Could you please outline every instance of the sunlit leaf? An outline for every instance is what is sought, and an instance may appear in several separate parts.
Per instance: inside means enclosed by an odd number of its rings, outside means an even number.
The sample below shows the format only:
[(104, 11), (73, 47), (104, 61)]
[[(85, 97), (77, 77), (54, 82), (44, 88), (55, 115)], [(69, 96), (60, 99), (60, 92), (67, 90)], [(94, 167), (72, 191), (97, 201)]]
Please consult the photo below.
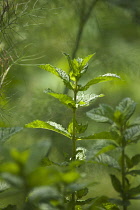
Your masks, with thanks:
[(88, 106), (94, 101), (95, 101), (96, 97), (97, 98), (105, 96), (102, 94), (98, 95), (92, 94), (87, 94), (81, 93), (77, 95), (77, 106), (81, 107)]
[(74, 101), (70, 96), (63, 94), (56, 93), (51, 90), (52, 89), (48, 89), (44, 91), (46, 93), (56, 98), (61, 102), (67, 106), (71, 108), (75, 108), (76, 105)]
[(106, 73), (108, 74), (101, 75), (91, 80), (84, 86), (79, 89), (81, 91), (85, 91), (86, 90), (91, 86), (98, 83), (109, 81), (117, 79), (121, 79), (120, 78), (118, 75), (110, 73)]
[(95, 108), (88, 112), (87, 111), (87, 116), (95, 121), (103, 123), (106, 123), (113, 124), (114, 117), (113, 114), (114, 116), (114, 111), (112, 107), (108, 105), (104, 104), (100, 104), (98, 108)]
[(71, 138), (71, 136), (66, 129), (62, 127), (62, 125), (56, 123), (51, 121), (43, 122), (45, 121), (36, 120), (32, 122), (25, 125), (25, 127), (30, 128), (40, 128), (54, 131), (63, 135), (69, 138)]
[(45, 64), (43, 65), (39, 65), (39, 67), (47, 71), (52, 73), (62, 79), (64, 83), (69, 89), (73, 89), (70, 83), (70, 81), (69, 77), (66, 72), (59, 68), (57, 68), (49, 64)]
[(72, 136), (73, 132), (73, 126), (75, 126), (75, 130), (77, 134), (84, 133), (86, 130), (88, 126), (88, 124), (78, 124), (78, 122), (77, 121), (73, 122), (73, 121), (69, 123), (68, 127), (68, 131)]

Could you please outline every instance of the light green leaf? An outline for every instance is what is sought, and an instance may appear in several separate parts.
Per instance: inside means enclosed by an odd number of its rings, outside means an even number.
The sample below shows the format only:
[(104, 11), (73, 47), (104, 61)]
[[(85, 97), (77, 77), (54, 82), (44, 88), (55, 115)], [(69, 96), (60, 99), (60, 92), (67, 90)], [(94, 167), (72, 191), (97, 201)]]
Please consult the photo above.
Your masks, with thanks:
[(62, 79), (64, 83), (69, 89), (73, 89), (70, 82), (69, 75), (67, 75), (67, 73), (61, 69), (59, 68), (57, 68), (49, 64), (43, 64), (45, 65), (40, 65), (39, 67), (47, 71), (52, 73)]
[(48, 89), (44, 91), (46, 93), (56, 98), (61, 102), (67, 106), (71, 108), (75, 108), (76, 106), (75, 102), (74, 101), (70, 96), (63, 94), (56, 93), (51, 90), (52, 89)]
[(111, 106), (104, 104), (100, 104), (98, 108), (95, 108), (88, 112), (87, 111), (87, 116), (97, 122), (106, 123), (113, 124), (114, 112), (113, 108)]
[(79, 89), (79, 91), (83, 91), (87, 90), (90, 86), (98, 83), (109, 81), (117, 79), (121, 79), (120, 78), (118, 75), (110, 73), (106, 73), (108, 74), (101, 75), (91, 80), (84, 86)]
[(77, 78), (77, 80), (87, 71), (88, 65), (88, 61), (92, 58), (94, 54), (88, 56), (83, 59), (81, 58), (71, 60), (70, 56), (68, 54), (64, 53), (64, 54), (67, 58), (69, 65), (70, 69), (70, 73), (69, 75), (71, 80), (76, 81)]
[(26, 128), (40, 128), (54, 131), (63, 135), (69, 138), (71, 138), (71, 136), (66, 129), (62, 127), (62, 125), (56, 123), (51, 121), (43, 122), (45, 121), (36, 120), (32, 122), (25, 125)]
[(3, 143), (8, 139), (18, 132), (22, 130), (24, 128), (20, 127), (1, 127), (0, 130), (0, 142)]
[(94, 100), (95, 102), (96, 97), (97, 98), (105, 96), (102, 94), (98, 95), (92, 94), (87, 94), (81, 93), (77, 95), (77, 105), (78, 107), (82, 107), (89, 106)]
[[(83, 124), (85, 125), (81, 124), (77, 124), (79, 123), (76, 121), (74, 123), (76, 131), (77, 134), (84, 133), (86, 130), (88, 126), (88, 124)], [(73, 121), (69, 123), (68, 127), (68, 131), (72, 136), (73, 132)]]

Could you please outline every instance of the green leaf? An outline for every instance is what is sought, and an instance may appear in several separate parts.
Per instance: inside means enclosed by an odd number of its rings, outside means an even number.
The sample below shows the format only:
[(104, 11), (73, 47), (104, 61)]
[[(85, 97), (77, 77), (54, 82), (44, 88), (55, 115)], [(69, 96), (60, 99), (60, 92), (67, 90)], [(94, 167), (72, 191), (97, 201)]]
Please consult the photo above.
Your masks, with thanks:
[(110, 73), (106, 73), (108, 74), (101, 75), (91, 80), (84, 86), (79, 89), (79, 91), (83, 91), (87, 90), (90, 86), (98, 83), (109, 81), (116, 79), (120, 79), (120, 77), (115, 74)]
[(96, 157), (95, 158), (95, 164), (97, 161), (98, 165), (99, 163), (106, 166), (120, 170), (120, 167), (117, 161), (112, 157), (111, 156), (104, 153), (102, 154), (101, 154)]
[(30, 193), (29, 198), (29, 200), (36, 203), (41, 202), (48, 202), (48, 201), (60, 199), (60, 194), (57, 190), (56, 188), (48, 186), (42, 186), (34, 188), (34, 190)]
[(126, 141), (129, 143), (138, 142), (136, 141), (140, 140), (140, 125), (136, 125), (136, 126), (129, 127), (129, 128), (125, 130), (124, 136)]
[(87, 111), (87, 116), (97, 122), (106, 123), (113, 124), (114, 112), (113, 108), (111, 106), (104, 104), (100, 104), (98, 108), (95, 108), (88, 112)]
[(129, 156), (125, 154), (125, 158), (127, 167), (129, 169), (133, 167), (133, 163), (132, 160), (128, 157)]
[(70, 96), (63, 94), (59, 94), (54, 92), (50, 89), (48, 89), (44, 91), (46, 93), (56, 98), (62, 103), (71, 108), (75, 108), (76, 106), (75, 102), (74, 101)]
[(83, 136), (78, 138), (78, 140), (100, 140), (98, 139), (102, 140), (100, 139), (114, 140), (112, 136), (111, 132), (99, 132), (101, 133), (96, 133), (89, 136)]
[(71, 136), (66, 129), (62, 127), (62, 125), (56, 123), (51, 121), (43, 122), (45, 121), (36, 120), (32, 122), (25, 125), (26, 128), (40, 128), (54, 131), (55, 132), (59, 133), (69, 138), (71, 138)]
[(133, 156), (131, 159), (133, 166), (134, 166), (140, 163), (140, 154), (136, 154), (138, 155)]
[(79, 79), (80, 79), (81, 76), (87, 71), (88, 65), (88, 61), (92, 58), (94, 54), (88, 56), (83, 59), (81, 58), (71, 60), (70, 56), (68, 54), (64, 53), (64, 54), (67, 58), (69, 64), (70, 70), (70, 71), (69, 75), (71, 80), (75, 81)]
[(88, 126), (88, 124), (82, 125), (84, 124), (78, 124), (78, 122), (77, 121), (73, 122), (73, 121), (69, 123), (68, 127), (68, 131), (72, 136), (73, 132), (73, 123), (74, 123), (76, 131), (77, 134), (84, 133), (86, 130)]
[(135, 197), (135, 196), (140, 194), (140, 185), (136, 186), (138, 187), (131, 188), (128, 192), (128, 198), (131, 199)]
[(132, 100), (130, 98), (126, 98), (122, 100), (116, 108), (114, 115), (115, 119), (115, 121), (121, 125), (123, 125), (127, 122), (134, 112), (136, 107), (136, 103)]
[(40, 141), (31, 147), (30, 154), (28, 160), (25, 165), (25, 172), (28, 173), (32, 172), (36, 167), (38, 167), (43, 158), (47, 155), (50, 149), (51, 143), (46, 140), (44, 141)]
[(4, 210), (17, 210), (17, 206), (15, 205), (9, 205), (6, 207), (1, 209)]
[(77, 105), (78, 107), (82, 107), (89, 106), (94, 100), (95, 102), (96, 97), (97, 98), (105, 96), (102, 94), (98, 95), (92, 94), (86, 94), (86, 95), (83, 93), (81, 93), (77, 95)]
[(122, 193), (122, 187), (121, 183), (118, 178), (114, 175), (110, 175), (112, 184), (114, 188), (117, 192)]
[(80, 199), (84, 196), (86, 196), (88, 193), (88, 188), (87, 187), (82, 189), (81, 189), (76, 192), (77, 198)]
[(129, 174), (133, 176), (140, 175), (140, 170), (132, 170), (126, 173)]
[(73, 89), (71, 85), (69, 77), (66, 72), (59, 68), (57, 68), (49, 64), (45, 64), (47, 65), (40, 65), (39, 67), (47, 71), (52, 73), (62, 79), (64, 83), (69, 89)]
[(20, 127), (1, 127), (0, 130), (0, 142), (3, 143), (8, 139), (18, 132), (22, 130), (24, 128)]
[(7, 183), (14, 187), (21, 188), (25, 187), (24, 186), (24, 183), (22, 179), (20, 179), (22, 178), (16, 175), (14, 175), (10, 173), (2, 173), (1, 176)]

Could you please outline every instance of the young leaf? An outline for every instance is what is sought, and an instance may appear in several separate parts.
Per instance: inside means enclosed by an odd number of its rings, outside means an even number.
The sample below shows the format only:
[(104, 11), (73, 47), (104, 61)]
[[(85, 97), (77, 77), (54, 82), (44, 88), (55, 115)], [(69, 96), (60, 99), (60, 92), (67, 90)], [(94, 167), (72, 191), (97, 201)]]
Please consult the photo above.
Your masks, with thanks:
[(44, 65), (40, 65), (39, 67), (47, 71), (52, 73), (62, 79), (64, 83), (69, 89), (73, 89), (71, 85), (69, 77), (66, 72), (59, 68), (53, 67), (52, 65), (48, 64)]
[(26, 128), (40, 128), (54, 131), (63, 135), (69, 138), (71, 138), (71, 136), (66, 129), (62, 127), (62, 125), (56, 123), (51, 121), (43, 122), (45, 121), (36, 120), (32, 122), (25, 125)]
[(64, 54), (67, 58), (69, 64), (70, 70), (70, 79), (74, 81), (77, 79), (78, 80), (82, 75), (83, 74), (87, 71), (88, 65), (88, 61), (92, 58), (94, 54), (88, 56), (83, 59), (81, 58), (71, 60), (70, 56), (68, 54), (64, 53)]
[(84, 93), (80, 93), (82, 94), (77, 95), (77, 106), (81, 107), (88, 106), (97, 98), (105, 96), (102, 94), (98, 95), (92, 94), (87, 94), (85, 95)]
[(12, 136), (23, 129), (22, 127), (1, 127), (0, 130), (0, 142), (3, 143)]
[(123, 124), (127, 122), (130, 117), (131, 117), (134, 112), (136, 107), (136, 103), (132, 100), (130, 98), (126, 98), (122, 100), (116, 108), (116, 109), (115, 113), (120, 113), (119, 115), (117, 114), (116, 117), (117, 122), (119, 122), (119, 124)]
[(75, 108), (76, 106), (75, 102), (74, 101), (70, 96), (63, 94), (59, 94), (54, 92), (50, 89), (48, 89), (44, 91), (46, 93), (56, 98), (61, 102), (67, 106), (71, 108)]
[(101, 104), (101, 105), (98, 106), (100, 107), (90, 110), (92, 111), (87, 112), (87, 116), (97, 122), (106, 123), (113, 124), (114, 112), (113, 108), (110, 106), (105, 104)]
[[(76, 120), (75, 122), (74, 125), (75, 123), (76, 132), (77, 134), (84, 133), (86, 130), (88, 126), (88, 124), (82, 125), (84, 124), (78, 124), (78, 123)], [(68, 131), (72, 136), (73, 132), (73, 121), (69, 123), (68, 127)]]
[(108, 73), (104, 75), (101, 75), (91, 80), (84, 86), (79, 89), (79, 91), (84, 91), (88, 89), (89, 87), (95, 84), (107, 81), (110, 81), (116, 79), (120, 79), (120, 77), (118, 75), (110, 73)]
[(118, 178), (114, 175), (110, 175), (112, 184), (114, 188), (117, 192), (122, 193), (122, 187), (121, 183)]

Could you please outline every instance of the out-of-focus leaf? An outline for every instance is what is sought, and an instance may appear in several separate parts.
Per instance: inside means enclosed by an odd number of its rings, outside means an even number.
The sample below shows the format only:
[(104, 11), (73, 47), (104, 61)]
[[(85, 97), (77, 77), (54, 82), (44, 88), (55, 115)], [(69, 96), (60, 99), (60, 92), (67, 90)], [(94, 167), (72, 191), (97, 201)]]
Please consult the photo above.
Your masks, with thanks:
[(29, 173), (35, 169), (39, 164), (44, 157), (48, 154), (48, 152), (50, 149), (51, 143), (46, 140), (44, 141), (40, 141), (34, 145), (32, 147), (30, 151), (30, 154), (27, 162), (26, 163), (25, 168), (25, 172), (28, 173)]
[(109, 155), (102, 153), (104, 154), (99, 155), (92, 160), (96, 162), (94, 163), (98, 162), (97, 163), (107, 166), (120, 170), (120, 167), (117, 161), (118, 160), (116, 160), (112, 157)]
[(76, 171), (71, 171), (61, 174), (62, 181), (65, 183), (69, 184), (75, 182), (80, 176), (78, 172)]
[(136, 186), (138, 187), (131, 188), (128, 192), (128, 195), (129, 199), (130, 199), (140, 194), (140, 185)]
[(81, 93), (77, 95), (77, 105), (78, 107), (82, 107), (89, 106), (94, 100), (95, 102), (95, 99), (105, 96), (102, 94), (98, 95), (92, 94), (86, 94), (86, 95), (83, 93)]
[(129, 128), (125, 130), (124, 136), (126, 141), (129, 143), (138, 142), (136, 141), (140, 140), (140, 125), (136, 125), (136, 126), (129, 127)]
[(82, 189), (81, 189), (76, 192), (77, 198), (80, 199), (84, 196), (86, 196), (88, 193), (88, 188), (87, 187)]
[(110, 175), (112, 184), (114, 188), (117, 192), (122, 193), (122, 186), (120, 180), (114, 175)]
[(111, 132), (99, 132), (101, 133), (96, 133), (92, 135), (88, 136), (83, 136), (78, 138), (78, 140), (99, 140), (104, 139), (111, 140), (115, 140), (114, 137), (113, 138)]
[(46, 93), (56, 98), (61, 102), (67, 106), (71, 108), (75, 108), (76, 106), (75, 102), (74, 101), (70, 96), (63, 94), (59, 94), (54, 92), (50, 89), (46, 89), (48, 90), (45, 90), (45, 94)]
[(133, 176), (140, 175), (140, 170), (132, 170), (126, 173), (129, 174)]
[(29, 197), (29, 201), (30, 200), (33, 202), (37, 203), (41, 202), (45, 203), (45, 202), (47, 203), (48, 201), (60, 199), (60, 197), (61, 197), (59, 192), (58, 192), (56, 188), (48, 186), (43, 186), (39, 187), (34, 188), (34, 190), (30, 193)]
[(116, 108), (114, 115), (115, 119), (115, 121), (121, 125), (127, 122), (134, 112), (136, 107), (136, 103), (131, 99), (130, 98), (126, 98), (122, 100)]
[(30, 128), (40, 128), (54, 131), (63, 135), (69, 138), (71, 138), (71, 136), (66, 129), (62, 127), (62, 125), (56, 123), (51, 121), (43, 122), (45, 121), (36, 120), (32, 122), (25, 125), (25, 127)]
[(120, 78), (118, 75), (110, 73), (106, 73), (108, 74), (101, 75), (91, 80), (84, 86), (79, 89), (81, 91), (85, 91), (86, 90), (92, 85), (99, 83), (113, 80), (117, 79), (121, 79)]
[(24, 183), (22, 179), (18, 176), (14, 175), (10, 173), (5, 173), (7, 172), (3, 173), (2, 172), (1, 176), (6, 182), (14, 187), (19, 188), (23, 188), (24, 187)]
[(134, 166), (140, 163), (140, 154), (136, 154), (138, 155), (133, 156), (131, 159), (133, 166)]
[(113, 124), (114, 117), (113, 114), (114, 116), (114, 111), (112, 107), (108, 105), (104, 104), (102, 104), (97, 108), (90, 110), (92, 111), (87, 112), (87, 116), (95, 121), (103, 123), (106, 123)]
[(0, 142), (3, 143), (4, 142), (12, 136), (23, 129), (22, 127), (1, 127), (0, 130)]

